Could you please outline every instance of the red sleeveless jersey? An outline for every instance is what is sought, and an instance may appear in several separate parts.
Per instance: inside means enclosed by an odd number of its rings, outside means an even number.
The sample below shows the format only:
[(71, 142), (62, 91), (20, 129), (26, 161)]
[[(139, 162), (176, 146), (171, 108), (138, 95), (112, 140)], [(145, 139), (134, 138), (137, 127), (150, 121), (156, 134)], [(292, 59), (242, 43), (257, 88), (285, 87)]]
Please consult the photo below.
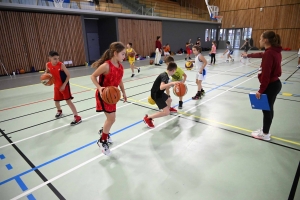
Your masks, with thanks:
[(119, 63), (119, 67), (115, 67), (111, 62), (110, 60), (109, 60), (105, 62), (109, 64), (109, 73), (105, 75), (101, 74), (99, 77), (99, 83), (101, 87), (113, 86), (118, 87), (122, 79), (124, 72), (123, 66)]
[(57, 65), (53, 66), (50, 61), (49, 63), (48, 61), (47, 66), (47, 67), (54, 78), (54, 83), (55, 87), (59, 87), (63, 84), (66, 79), (66, 75), (64, 71), (61, 68), (62, 62), (58, 62)]
[[(103, 75), (103, 74), (99, 76), (99, 83), (101, 87), (113, 86), (118, 87), (122, 79), (124, 72), (123, 66), (119, 63), (119, 67), (114, 66), (111, 62), (110, 60), (105, 62), (109, 64), (109, 73), (105, 75)], [(108, 104), (102, 100), (102, 99), (98, 90), (97, 89), (95, 94), (96, 100), (96, 110), (97, 112), (101, 112), (103, 111), (107, 113), (117, 112), (116, 111), (116, 104)]]

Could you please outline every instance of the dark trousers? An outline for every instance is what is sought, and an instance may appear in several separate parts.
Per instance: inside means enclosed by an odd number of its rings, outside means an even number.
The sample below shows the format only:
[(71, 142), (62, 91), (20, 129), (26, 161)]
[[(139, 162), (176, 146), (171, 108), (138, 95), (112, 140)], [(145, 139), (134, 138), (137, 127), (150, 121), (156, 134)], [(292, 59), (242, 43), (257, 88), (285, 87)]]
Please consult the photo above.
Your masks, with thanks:
[(113, 3), (113, 0), (106, 0), (106, 3)]
[(272, 122), (274, 115), (274, 105), (276, 98), (278, 94), (281, 90), (282, 86), (282, 84), (280, 80), (277, 80), (277, 81), (270, 83), (264, 93), (262, 93), (267, 95), (270, 108), (270, 111), (263, 110), (263, 133), (269, 133), (269, 132)]
[(216, 60), (215, 57), (215, 53), (211, 53), (211, 63), (212, 65), (214, 59), (214, 65)]

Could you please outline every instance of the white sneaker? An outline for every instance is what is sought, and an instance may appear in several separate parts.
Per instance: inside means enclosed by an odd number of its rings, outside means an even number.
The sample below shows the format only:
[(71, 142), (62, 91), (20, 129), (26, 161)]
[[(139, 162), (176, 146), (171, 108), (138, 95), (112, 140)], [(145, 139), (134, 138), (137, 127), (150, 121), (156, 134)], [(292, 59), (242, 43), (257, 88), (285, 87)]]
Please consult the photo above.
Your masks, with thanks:
[(262, 129), (257, 129), (259, 130), (253, 131), (251, 134), (253, 138), (254, 136), (254, 138), (263, 140), (270, 141), (271, 139), (271, 135), (270, 133), (266, 134), (263, 133)]
[(300, 65), (296, 66), (299, 68), (300, 68)]

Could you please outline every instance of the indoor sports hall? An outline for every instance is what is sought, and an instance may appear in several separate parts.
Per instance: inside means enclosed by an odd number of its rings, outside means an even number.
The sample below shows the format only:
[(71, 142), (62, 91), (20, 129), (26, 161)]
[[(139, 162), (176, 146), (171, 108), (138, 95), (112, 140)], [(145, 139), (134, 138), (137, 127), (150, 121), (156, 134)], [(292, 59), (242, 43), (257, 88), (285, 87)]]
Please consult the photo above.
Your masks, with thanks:
[[(0, 199), (45, 200), (59, 199), (84, 200), (240, 200), (271, 200), (300, 199), (299, 177), (300, 173), (300, 69), (300, 25), (300, 0), (249, 0), (245, 1), (199, 0), (168, 0), (60, 1), (24, 1), (0, 0), (0, 65)], [(132, 43), (137, 55), (134, 65), (141, 69), (132, 73), (128, 59), (123, 60), (124, 74), (122, 80), (126, 91), (127, 101), (121, 96), (116, 106), (116, 120), (110, 130), (110, 136), (113, 141), (109, 146), (110, 154), (106, 156), (97, 144), (99, 133), (106, 119), (105, 112), (96, 112), (96, 88), (90, 77), (97, 69), (91, 67), (116, 40), (126, 44)], [(270, 130), (270, 140), (253, 138), (253, 131), (263, 128), (263, 112), (252, 107), (249, 94), (258, 92), (260, 87), (258, 75), (265, 64), (264, 58), (243, 57), (245, 40), (249, 41), (248, 55), (268, 51), (260, 46), (264, 31), (274, 31), (281, 39), (281, 74), (279, 78), (282, 84), (274, 105), (274, 116)], [(187, 77), (185, 83), (187, 90), (184, 96), (182, 109), (178, 109), (179, 99), (170, 87), (171, 106), (178, 111), (153, 120), (155, 127), (150, 129), (143, 121), (144, 117), (161, 111), (157, 106), (149, 103), (150, 91), (156, 78), (167, 70), (164, 54), (156, 64), (156, 48), (157, 36), (161, 37), (162, 46), (169, 45), (177, 67), (183, 70)], [(62, 116), (56, 119), (53, 86), (42, 85), (40, 78), (44, 73), (49, 51), (57, 51), (61, 62), (67, 67), (71, 77), (69, 83), (73, 97), (73, 101), (82, 122), (72, 127), (73, 114), (66, 101), (61, 101)], [(206, 77), (201, 84), (206, 93), (197, 100), (191, 99), (197, 92), (195, 76), (198, 72), (195, 62), (192, 69), (187, 69), (187, 63), (198, 58), (193, 53), (188, 56), (187, 45), (192, 49), (199, 40), (205, 62)], [(215, 64), (211, 63), (212, 41), (216, 41)], [(232, 47), (231, 59), (227, 58), (228, 44)], [(269, 57), (268, 64), (273, 61)]]

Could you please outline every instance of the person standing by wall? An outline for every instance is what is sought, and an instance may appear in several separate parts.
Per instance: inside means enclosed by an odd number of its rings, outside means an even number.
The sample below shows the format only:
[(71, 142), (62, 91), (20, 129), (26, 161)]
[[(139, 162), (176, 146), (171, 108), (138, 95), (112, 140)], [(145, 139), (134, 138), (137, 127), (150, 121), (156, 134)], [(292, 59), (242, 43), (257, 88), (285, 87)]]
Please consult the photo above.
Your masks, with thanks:
[(159, 36), (157, 36), (157, 39), (155, 45), (155, 50), (156, 48), (155, 53), (156, 53), (155, 56), (154, 64), (157, 66), (161, 66), (159, 62), (161, 59), (162, 48), (161, 37)]

